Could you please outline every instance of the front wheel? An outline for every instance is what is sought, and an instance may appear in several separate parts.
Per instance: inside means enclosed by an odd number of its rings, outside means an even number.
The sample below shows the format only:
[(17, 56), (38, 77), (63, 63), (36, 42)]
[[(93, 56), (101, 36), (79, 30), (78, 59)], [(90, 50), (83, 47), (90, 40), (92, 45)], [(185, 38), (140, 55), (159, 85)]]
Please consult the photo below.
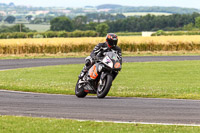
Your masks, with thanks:
[(109, 73), (102, 81), (102, 83), (98, 85), (97, 92), (97, 97), (100, 98), (104, 98), (108, 93), (112, 85), (113, 78)]
[(79, 98), (84, 98), (87, 94), (88, 93), (84, 92), (84, 89), (79, 83), (80, 78), (77, 82), (75, 89), (75, 95)]

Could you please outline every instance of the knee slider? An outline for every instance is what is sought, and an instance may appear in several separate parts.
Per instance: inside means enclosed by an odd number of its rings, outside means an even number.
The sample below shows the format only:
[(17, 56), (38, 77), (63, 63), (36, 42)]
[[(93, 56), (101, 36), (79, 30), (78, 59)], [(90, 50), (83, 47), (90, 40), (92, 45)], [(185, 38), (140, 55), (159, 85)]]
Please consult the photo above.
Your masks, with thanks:
[(85, 62), (86, 67), (87, 66), (90, 66), (91, 64), (91, 62), (88, 58)]

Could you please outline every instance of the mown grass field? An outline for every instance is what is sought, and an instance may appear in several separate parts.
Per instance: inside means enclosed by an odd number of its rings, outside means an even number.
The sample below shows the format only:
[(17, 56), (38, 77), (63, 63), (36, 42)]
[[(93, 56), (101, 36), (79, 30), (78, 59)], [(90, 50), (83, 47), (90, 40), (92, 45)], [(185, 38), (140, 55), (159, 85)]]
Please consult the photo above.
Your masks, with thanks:
[[(166, 16), (173, 15), (170, 13), (156, 12), (129, 12), (125, 13), (121, 13), (127, 17), (130, 16), (145, 16), (149, 14), (152, 15), (159, 16), (163, 15)], [(115, 13), (112, 14), (117, 15)]]
[(160, 125), (154, 125), (148, 124), (150, 125), (138, 124), (125, 124), (106, 122), (81, 121), (63, 119), (47, 118), (37, 118), (25, 117), (5, 116), (0, 116), (0, 132), (3, 133), (16, 133), (26, 132), (33, 133), (37, 132), (39, 133), (43, 132), (54, 133), (58, 132), (77, 133), (129, 133), (140, 133), (138, 132), (147, 133), (170, 133), (174, 132), (179, 133), (197, 133), (200, 131), (200, 127), (184, 126), (178, 126), (174, 125), (170, 126)]
[[(200, 65), (200, 61), (178, 61), (174, 62), (156, 62), (134, 63), (124, 63), (122, 70), (114, 82), (110, 92), (109, 91), (109, 96), (134, 97), (140, 97), (163, 98), (186, 99), (200, 99)], [(65, 94), (69, 94), (74, 95), (74, 90), (78, 75), (82, 69), (83, 65), (71, 65), (53, 66), (33, 68), (29, 68), (13, 70), (0, 71), (0, 89), (15, 90), (20, 91), (41, 92), (46, 93)]]
[[(44, 32), (50, 30), (50, 25), (46, 24), (32, 24), (24, 23), (25, 26), (32, 30), (35, 30), (39, 32)], [(20, 24), (20, 22), (13, 24), (6, 24), (0, 23), (0, 26), (4, 25), (7, 26), (13, 26), (17, 24)]]

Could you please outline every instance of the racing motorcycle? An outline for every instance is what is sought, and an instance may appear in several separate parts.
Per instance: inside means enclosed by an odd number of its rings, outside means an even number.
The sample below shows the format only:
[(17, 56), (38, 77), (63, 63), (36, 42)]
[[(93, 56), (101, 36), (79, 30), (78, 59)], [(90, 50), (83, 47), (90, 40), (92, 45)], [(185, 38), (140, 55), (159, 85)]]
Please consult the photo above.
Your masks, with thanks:
[(118, 73), (121, 69), (122, 68), (122, 64), (120, 62), (120, 58), (117, 53), (113, 50), (114, 51), (106, 52), (105, 51), (103, 58), (99, 59), (100, 60), (95, 61), (95, 63), (84, 76), (83, 78), (78, 80), (75, 89), (75, 93), (77, 97), (81, 98), (85, 97), (88, 93), (95, 94), (97, 94), (97, 97), (100, 98), (104, 98), (108, 93), (112, 85), (113, 80), (115, 79)]

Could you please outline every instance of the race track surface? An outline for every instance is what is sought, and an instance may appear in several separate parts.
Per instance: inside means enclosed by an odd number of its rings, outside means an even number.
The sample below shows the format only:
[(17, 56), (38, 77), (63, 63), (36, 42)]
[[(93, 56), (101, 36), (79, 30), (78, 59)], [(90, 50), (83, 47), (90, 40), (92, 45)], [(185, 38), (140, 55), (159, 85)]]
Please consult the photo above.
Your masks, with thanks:
[(69, 118), (72, 119), (96, 120), (111, 121), (136, 122), (160, 123), (183, 124), (200, 124), (200, 101), (194, 100), (175, 100), (163, 99), (141, 98), (127, 98), (107, 97), (104, 99), (97, 99), (96, 97), (90, 96), (83, 98), (76, 98), (76, 96), (62, 95), (41, 94), (33, 93), (25, 93), (4, 91), (0, 91), (0, 115), (18, 115), (22, 116), (43, 117)]
[[(40, 94), (9, 91), (0, 90), (0, 115), (18, 115), (22, 116), (45, 117), (65, 118), (74, 119), (95, 120), (112, 121), (135, 122), (163, 123), (178, 124), (200, 124), (200, 100), (176, 100), (164, 99), (142, 98), (127, 98), (107, 97), (104, 99), (98, 99), (95, 97), (91, 96), (81, 99), (74, 96), (62, 95)], [(63, 59), (31, 59), (9, 60), (0, 60), (0, 71), (2, 70), (19, 68), (30, 67), (46, 66), (53, 65), (76, 64), (84, 63), (84, 58), (65, 58)], [(149, 56), (147, 57), (124, 57), (122, 62), (140, 62), (163, 61), (171, 61), (194, 60), (200, 60), (200, 56), (163, 56), (159, 57), (155, 56), (151, 57)]]
[[(55, 65), (75, 64), (83, 64), (84, 62), (84, 58), (52, 58), (48, 59), (20, 59), (4, 60), (0, 60), (0, 70), (11, 69), (19, 68), (32, 67), (46, 66)], [(123, 57), (123, 62), (144, 62), (161, 61), (176, 61), (193, 60), (200, 60), (200, 56), (143, 56), (141, 57)]]

